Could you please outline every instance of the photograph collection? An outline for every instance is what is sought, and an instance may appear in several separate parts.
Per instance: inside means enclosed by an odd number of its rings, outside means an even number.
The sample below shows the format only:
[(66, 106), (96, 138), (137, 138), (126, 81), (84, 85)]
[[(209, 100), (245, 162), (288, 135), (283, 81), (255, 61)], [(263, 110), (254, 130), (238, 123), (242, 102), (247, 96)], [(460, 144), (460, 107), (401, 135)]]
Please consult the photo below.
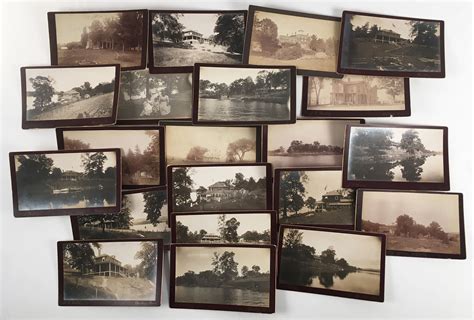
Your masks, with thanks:
[(169, 284), (169, 307), (265, 313), (276, 313), (276, 289), (385, 302), (385, 256), (466, 259), (463, 194), (449, 191), (448, 127), (423, 125), (395, 125), (390, 122), (365, 123), (369, 117), (409, 117), (412, 110), (409, 78), (445, 78), (444, 21), (347, 11), (337, 17), (253, 6), (240, 11), (140, 10), (48, 12), (51, 65), (21, 67), (23, 129), (56, 128), (57, 150), (21, 151), (9, 153), (14, 217), (70, 215), (72, 240), (57, 242), (59, 306), (161, 306), (162, 282)]

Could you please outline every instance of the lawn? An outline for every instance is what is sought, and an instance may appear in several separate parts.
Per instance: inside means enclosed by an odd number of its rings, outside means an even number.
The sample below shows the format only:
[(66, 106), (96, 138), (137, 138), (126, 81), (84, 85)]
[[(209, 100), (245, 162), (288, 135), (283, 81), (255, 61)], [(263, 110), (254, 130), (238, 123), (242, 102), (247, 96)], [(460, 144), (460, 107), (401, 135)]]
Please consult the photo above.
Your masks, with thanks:
[(286, 218), (283, 218), (280, 211), (279, 223), (296, 224), (306, 224), (310, 225), (317, 224), (331, 224), (350, 225), (354, 223), (354, 209), (352, 206), (351, 209), (338, 209), (330, 211), (324, 212), (308, 212), (296, 214), (291, 215)]
[(141, 51), (124, 51), (126, 52), (106, 49), (97, 50), (85, 49), (76, 49), (66, 50), (58, 49), (58, 65), (82, 65), (119, 64), (123, 67), (135, 67), (141, 65)]
[(329, 72), (336, 72), (336, 65), (337, 61), (334, 57), (322, 58), (317, 58), (313, 56), (304, 56), (300, 58), (296, 59), (288, 59), (288, 60), (265, 56), (260, 55), (257, 53), (253, 53), (250, 55), (249, 62), (250, 64), (263, 65), (276, 65), (274, 66), (283, 65), (293, 65), (300, 69), (320, 71)]
[(386, 237), (388, 241), (387, 248), (389, 250), (409, 251), (422, 252), (429, 252), (449, 254), (456, 254), (460, 252), (460, 245), (459, 241), (450, 241), (446, 244), (439, 239), (425, 238), (408, 238), (390, 235)]
[(196, 49), (190, 49), (170, 47), (164, 47), (154, 46), (154, 65), (158, 67), (188, 66), (192, 66), (196, 63), (206, 63), (229, 64), (237, 64), (241, 63), (242, 57), (241, 55), (235, 55), (223, 53), (218, 53), (206, 51), (200, 51)]
[(83, 239), (127, 239), (146, 238), (144, 239), (153, 238), (162, 239), (165, 244), (170, 242), (170, 232), (141, 231), (119, 231), (107, 229), (103, 233), (101, 229), (89, 228), (84, 227), (80, 229), (80, 238)]

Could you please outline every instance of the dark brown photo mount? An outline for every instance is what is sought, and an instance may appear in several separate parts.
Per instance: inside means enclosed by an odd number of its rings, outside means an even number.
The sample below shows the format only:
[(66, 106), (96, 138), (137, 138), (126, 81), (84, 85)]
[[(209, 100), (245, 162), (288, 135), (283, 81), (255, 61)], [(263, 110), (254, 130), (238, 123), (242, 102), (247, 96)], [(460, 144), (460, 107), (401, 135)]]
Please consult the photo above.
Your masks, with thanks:
[[(349, 298), (379, 302), (384, 302), (385, 276), (386, 239), (384, 234), (365, 232), (350, 230), (340, 230), (316, 227), (304, 226), (300, 226), (281, 224), (279, 230), (279, 235), (277, 263), (277, 268), (278, 272), (277, 279), (277, 289), (302, 292)], [(351, 234), (355, 235), (377, 237), (381, 239), (380, 268), (380, 274), (379, 295), (374, 295), (338, 290), (318, 288), (296, 285), (280, 283), (281, 259), (283, 232), (285, 228), (288, 229), (307, 230), (334, 233)]]
[[(103, 149), (95, 149), (73, 150), (51, 150), (29, 151), (24, 151), (10, 152), (9, 155), (13, 202), (13, 211), (15, 217), (28, 217), (51, 216), (74, 215), (92, 215), (118, 213), (121, 209), (121, 158), (121, 151), (117, 148), (107, 148)], [(75, 153), (80, 154), (87, 153), (90, 152), (114, 152), (116, 156), (116, 168), (115, 172), (116, 176), (116, 185), (115, 190), (116, 202), (116, 206), (106, 207), (75, 208), (65, 209), (52, 209), (30, 210), (19, 210), (18, 194), (15, 165), (15, 156), (20, 155), (45, 154), (54, 154)]]
[[(279, 212), (280, 206), (279, 207), (280, 191), (280, 183), (281, 173), (287, 171), (341, 171), (342, 175), (342, 166), (334, 167), (330, 167), (311, 167), (289, 168), (279, 168), (275, 169), (274, 176), (274, 202), (273, 207), (276, 213), (278, 221), (278, 225), (280, 225), (280, 218)], [(355, 212), (353, 214), (353, 224), (301, 224), (281, 223), (285, 225), (300, 226), (304, 226), (317, 227), (331, 229), (341, 229), (354, 230), (356, 221)], [(355, 189), (354, 191), (354, 197), (355, 195)], [(355, 211), (355, 205), (353, 210)]]
[(94, 127), (66, 128), (64, 127), (60, 128), (56, 128), (56, 133), (57, 145), (59, 150), (64, 150), (64, 132), (71, 131), (92, 131), (111, 130), (109, 131), (118, 130), (156, 130), (159, 132), (160, 154), (160, 184), (156, 185), (122, 185), (122, 188), (127, 189), (139, 189), (163, 185), (166, 185), (166, 170), (164, 145), (165, 137), (164, 138), (165, 132), (163, 127), (158, 125), (152, 126), (151, 125), (145, 126), (133, 126), (112, 126)]
[[(185, 66), (161, 67), (154, 65), (154, 57), (153, 38), (153, 34), (152, 21), (155, 14), (163, 13), (174, 14), (172, 13), (181, 14), (244, 14), (244, 35), (246, 32), (247, 10), (149, 10), (149, 17), (148, 28), (149, 32), (148, 63), (148, 67), (151, 74), (179, 73), (192, 73), (195, 65)], [(243, 63), (242, 61), (235, 65), (240, 65)], [(243, 61), (243, 54), (242, 59)]]
[(50, 49), (51, 65), (58, 65), (58, 47), (56, 31), (56, 25), (55, 14), (78, 14), (101, 13), (112, 13), (135, 12), (139, 12), (143, 14), (143, 20), (142, 43), (141, 61), (140, 65), (128, 67), (121, 67), (121, 71), (138, 70), (146, 69), (147, 49), (146, 51), (147, 46), (148, 32), (147, 28), (148, 24), (148, 10), (144, 9), (138, 9), (134, 10), (133, 9), (129, 10), (116, 10), (94, 11), (55, 11), (47, 13), (48, 17), (49, 40), (50, 44)]
[[(268, 160), (268, 126), (264, 125), (262, 131), (262, 162), (267, 162)], [(359, 118), (320, 118), (316, 119), (306, 118), (300, 118), (302, 119), (297, 119), (297, 122), (306, 121), (359, 121), (360, 123), (361, 124), (365, 124), (365, 119)]]
[[(76, 215), (77, 216), (70, 216), (71, 227), (73, 236), (73, 240), (89, 241), (93, 240), (102, 241), (102, 239), (83, 239), (81, 238), (79, 222), (78, 220), (80, 216)], [(121, 195), (121, 200), (124, 195), (134, 194), (141, 193), (157, 191), (162, 191), (167, 192), (166, 186), (156, 186), (154, 187), (150, 187), (138, 189), (122, 190)], [(143, 241), (148, 238), (126, 238), (122, 239), (116, 239), (119, 240), (139, 240)], [(165, 250), (169, 250), (169, 244), (163, 244)], [(169, 214), (166, 212), (162, 212), (162, 214)]]
[(200, 211), (196, 212), (182, 212), (172, 213), (170, 222), (171, 230), (171, 243), (177, 243), (176, 226), (176, 216), (193, 216), (213, 215), (217, 216), (223, 214), (243, 214), (247, 215), (258, 214), (266, 214), (270, 215), (271, 221), (270, 231), (270, 235), (271, 243), (269, 244), (276, 245), (277, 243), (277, 212), (273, 210), (256, 210), (236, 211), (228, 212), (224, 210), (223, 211), (217, 212)]
[[(104, 65), (88, 65), (72, 66), (68, 65), (60, 66), (28, 66), (20, 68), (21, 78), (22, 108), (22, 129), (39, 128), (54, 128), (62, 126), (75, 126), (98, 125), (112, 125), (116, 123), (119, 93), (120, 75), (120, 64), (106, 64)], [(115, 67), (115, 72), (114, 95), (112, 105), (112, 115), (108, 117), (73, 119), (43, 120), (27, 120), (27, 96), (26, 73), (26, 69), (66, 69), (89, 68), (106, 68), (108, 67)]]
[[(272, 210), (272, 190), (273, 184), (272, 167), (270, 163), (260, 162), (262, 163), (237, 163), (213, 164), (179, 165), (171, 165), (167, 166), (167, 172), (168, 182), (167, 186), (168, 222), (169, 226), (170, 224), (172, 214), (181, 212), (174, 212), (173, 209), (174, 205), (173, 192), (173, 185), (172, 172), (174, 168), (199, 167), (239, 167), (243, 166), (264, 167), (266, 168), (266, 209), (255, 209), (261, 211)], [(235, 209), (237, 210), (225, 210), (225, 212), (230, 214), (244, 210)], [(224, 210), (216, 210), (215, 212), (221, 212)], [(245, 211), (253, 211), (251, 208)], [(193, 212), (200, 212), (198, 211), (190, 211)]]
[[(206, 64), (196, 63), (194, 68), (193, 77), (193, 95), (192, 118), (193, 125), (200, 124), (206, 125), (235, 126), (274, 124), (292, 124), (296, 122), (296, 68), (293, 66), (273, 66), (263, 65), (259, 66), (255, 65), (232, 65), (210, 64)], [(200, 90), (199, 86), (200, 80), (200, 67), (213, 68), (226, 68), (249, 69), (286, 69), (290, 70), (291, 83), (290, 84), (290, 106), (289, 110), (290, 118), (287, 120), (247, 121), (233, 121), (211, 120), (199, 120), (198, 116), (199, 108), (199, 102)]]
[[(58, 305), (61, 306), (156, 306), (161, 306), (161, 291), (163, 276), (163, 258), (164, 252), (162, 239), (140, 239), (114, 240), (107, 239), (103, 240), (57, 241), (58, 268)], [(155, 300), (151, 301), (139, 300), (64, 300), (64, 273), (63, 250), (63, 245), (73, 243), (92, 243), (94, 242), (100, 242), (98, 243), (107, 242), (156, 242), (158, 255), (156, 263), (156, 280), (155, 284), (156, 288), (155, 295)]]
[[(201, 309), (213, 310), (234, 311), (264, 313), (275, 313), (276, 269), (275, 263), (276, 259), (276, 245), (262, 245), (228, 244), (171, 244), (170, 251), (170, 280), (169, 303), (169, 308)], [(220, 248), (265, 248), (270, 250), (270, 278), (269, 307), (259, 307), (238, 305), (197, 303), (193, 303), (175, 302), (176, 258), (176, 247), (186, 247), (209, 248), (215, 247)]]
[[(449, 167), (448, 144), (448, 128), (443, 126), (403, 125), (386, 125), (382, 124), (378, 125), (374, 124), (369, 124), (365, 125), (346, 125), (343, 153), (343, 178), (342, 187), (355, 189), (362, 188), (408, 190), (418, 190), (449, 191), (450, 189)], [(421, 129), (439, 129), (443, 130), (443, 172), (444, 182), (441, 183), (425, 182), (385, 181), (361, 180), (347, 180), (348, 168), (348, 154), (350, 139), (351, 127), (382, 128)]]
[(356, 230), (362, 231), (362, 215), (363, 193), (366, 192), (403, 193), (412, 193), (450, 195), (457, 195), (459, 202), (459, 220), (460, 250), (460, 254), (449, 254), (430, 252), (417, 252), (413, 251), (391, 250), (387, 248), (386, 252), (387, 256), (404, 256), (409, 257), (430, 258), (453, 259), (463, 260), (466, 259), (465, 229), (464, 221), (463, 198), (463, 193), (449, 192), (425, 191), (401, 190), (371, 189), (358, 189), (356, 195)]
[[(339, 45), (337, 67), (337, 72), (343, 74), (367, 75), (376, 76), (389, 76), (394, 77), (417, 78), (445, 78), (445, 55), (444, 32), (444, 21), (439, 20), (416, 18), (369, 13), (353, 11), (346, 11), (344, 10), (342, 15), (341, 30)], [(382, 18), (405, 20), (415, 20), (429, 22), (435, 22), (440, 24), (440, 69), (442, 69), (438, 72), (414, 71), (379, 71), (368, 69), (344, 68), (341, 66), (344, 37), (344, 33), (346, 17), (348, 15), (358, 15)]]
[(301, 115), (305, 117), (407, 117), (411, 115), (411, 108), (410, 91), (409, 78), (404, 78), (404, 94), (405, 110), (376, 110), (372, 111), (362, 110), (358, 111), (342, 110), (309, 110), (308, 108), (309, 90), (308, 92), (309, 77), (303, 77), (302, 95), (301, 108)]
[[(325, 20), (332, 21), (341, 22), (341, 18), (339, 17), (314, 14), (292, 11), (277, 9), (266, 7), (251, 5), (250, 4), (248, 12), (247, 25), (244, 44), (243, 59), (243, 64), (248, 64), (250, 55), (250, 48), (252, 33), (253, 29), (255, 12), (257, 11), (280, 14), (285, 15), (289, 15), (304, 18), (310, 18), (318, 20)], [(296, 68), (297, 75), (308, 76), (314, 76), (334, 78), (341, 78), (344, 76), (336, 72), (320, 71), (306, 69)]]

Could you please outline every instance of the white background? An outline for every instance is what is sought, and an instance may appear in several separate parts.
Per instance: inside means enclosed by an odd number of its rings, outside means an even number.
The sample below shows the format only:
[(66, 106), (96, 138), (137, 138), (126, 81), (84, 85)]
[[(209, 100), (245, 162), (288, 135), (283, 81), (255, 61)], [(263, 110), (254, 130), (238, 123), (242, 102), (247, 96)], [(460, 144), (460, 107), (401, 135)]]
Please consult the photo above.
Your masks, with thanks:
[[(2, 19), (1, 117), (2, 149), (0, 154), (1, 240), (1, 300), (0, 319), (224, 319), (240, 319), (269, 318), (273, 319), (334, 318), (472, 318), (472, 106), (472, 8), (469, 2), (443, 1), (398, 1), (394, 2), (376, 1), (240, 1), (123, 1), (55, 1), (3, 2)], [(385, 303), (380, 303), (278, 290), (276, 296), (276, 313), (272, 315), (249, 314), (232, 312), (169, 309), (167, 296), (169, 281), (167, 275), (163, 282), (162, 307), (58, 307), (56, 241), (72, 239), (69, 217), (13, 218), (7, 153), (11, 151), (56, 149), (54, 129), (21, 130), (20, 66), (49, 65), (49, 49), (47, 12), (57, 10), (102, 10), (118, 8), (179, 9), (246, 9), (249, 3), (290, 10), (340, 16), (343, 9), (446, 20), (446, 79), (412, 79), (411, 84), (412, 117), (408, 118), (380, 119), (367, 119), (369, 123), (378, 122), (441, 125), (449, 126), (451, 190), (464, 193), (467, 237), (468, 259), (464, 261), (399, 257), (387, 257)], [(165, 275), (169, 268), (165, 259)]]

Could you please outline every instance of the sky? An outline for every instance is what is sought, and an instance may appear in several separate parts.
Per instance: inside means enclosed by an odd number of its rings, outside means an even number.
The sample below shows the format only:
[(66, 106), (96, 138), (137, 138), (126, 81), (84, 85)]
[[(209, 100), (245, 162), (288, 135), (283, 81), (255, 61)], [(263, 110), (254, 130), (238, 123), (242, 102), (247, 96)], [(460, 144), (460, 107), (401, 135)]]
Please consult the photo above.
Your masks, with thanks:
[[(204, 67), (200, 67), (200, 80), (208, 80), (214, 83), (224, 83), (228, 85), (235, 80), (243, 78), (244, 79), (250, 76), (255, 81), (257, 76), (260, 71), (277, 72), (277, 71), (288, 70), (286, 69), (280, 69), (250, 68), (238, 68)], [(289, 70), (288, 75), (289, 77)]]
[(159, 133), (155, 130), (99, 130), (78, 130), (76, 131), (64, 131), (63, 134), (64, 138), (77, 139), (89, 144), (91, 148), (122, 148), (122, 152), (126, 152), (130, 149), (134, 150), (137, 144), (142, 153), (148, 146), (152, 139), (147, 133)]
[[(135, 255), (141, 248), (141, 244), (145, 242), (98, 242), (101, 246), (101, 254), (113, 255), (118, 260), (122, 263), (122, 266), (128, 264), (133, 267), (139, 264), (143, 260), (135, 259)], [(98, 254), (98, 248), (93, 247), (95, 253), (97, 257)]]
[[(237, 230), (239, 235), (241, 235), (247, 231), (257, 231), (261, 233), (266, 230), (271, 229), (271, 215), (267, 213), (237, 214), (225, 213), (226, 221), (234, 217), (241, 223)], [(175, 220), (179, 221), (189, 228), (191, 232), (197, 231), (198, 232), (203, 229), (210, 233), (217, 235), (219, 234), (218, 225), (218, 219), (221, 214), (210, 214), (206, 215), (196, 214), (194, 215), (177, 215)]]
[(406, 214), (410, 215), (418, 223), (427, 226), (433, 221), (437, 222), (441, 225), (445, 232), (459, 233), (459, 204), (457, 195), (449, 194), (412, 193), (406, 192), (372, 192), (366, 191), (363, 194), (362, 211), (362, 219), (389, 225), (395, 223), (396, 219), (399, 215)]
[(314, 34), (319, 38), (327, 39), (332, 37), (338, 39), (340, 31), (340, 22), (336, 21), (314, 19), (314, 18), (299, 17), (290, 15), (274, 13), (256, 11), (255, 17), (261, 20), (267, 17), (277, 24), (278, 30), (278, 35), (283, 35), (292, 34), (300, 30), (311, 35)]
[(70, 14), (56, 14), (56, 24), (57, 44), (65, 44), (76, 41), (80, 41), (82, 32), (84, 27), (89, 27), (93, 20), (99, 20), (103, 22), (107, 19), (118, 18), (118, 13), (110, 13), (92, 13)]
[[(192, 147), (197, 146), (206, 147), (213, 156), (218, 156), (224, 161), (226, 156), (226, 152), (228, 144), (242, 138), (247, 138), (253, 141), (256, 141), (256, 128), (248, 127), (207, 127), (185, 126), (166, 126), (165, 145), (167, 158), (185, 158)], [(255, 151), (251, 151), (246, 154), (244, 160), (250, 160), (255, 159)]]
[[(344, 258), (350, 265), (367, 269), (380, 269), (381, 242), (380, 238), (371, 236), (363, 236), (352, 234), (331, 232), (327, 232), (312, 230), (307, 230), (297, 229), (303, 233), (303, 244), (316, 248), (316, 254), (319, 255), (325, 250), (331, 247), (336, 251), (336, 258)], [(290, 229), (285, 229), (285, 235)]]
[(31, 81), (28, 79), (40, 76), (51, 77), (54, 81), (53, 86), (56, 91), (68, 91), (75, 87), (78, 87), (84, 84), (84, 82), (89, 82), (93, 88), (99, 84), (105, 82), (110, 83), (115, 77), (115, 66), (103, 67), (99, 68), (95, 67), (91, 68), (50, 68), (26, 69), (26, 77), (27, 91), (34, 91)]
[(200, 14), (186, 13), (179, 16), (178, 19), (180, 23), (184, 25), (184, 30), (192, 30), (203, 34), (203, 37), (208, 38), (214, 34), (214, 30), (215, 24), (219, 15), (217, 14)]
[[(144, 211), (145, 205), (145, 201), (143, 195), (145, 193), (134, 193), (130, 194), (126, 194), (123, 196), (129, 200), (130, 215), (135, 219), (131, 222), (135, 222), (138, 220), (146, 220), (147, 215)], [(167, 205), (165, 204), (161, 210), (161, 217), (159, 218), (160, 222), (167, 222)], [(163, 231), (168, 228), (165, 226), (158, 225), (152, 230), (159, 231)], [(160, 192), (162, 191), (157, 191)]]
[(257, 265), (261, 268), (260, 272), (263, 273), (270, 271), (270, 249), (266, 248), (247, 248), (225, 247), (176, 247), (176, 276), (180, 276), (189, 271), (193, 271), (197, 273), (207, 270), (212, 270), (212, 265), (211, 265), (214, 251), (220, 254), (226, 251), (230, 251), (235, 252), (234, 261), (238, 263), (237, 268), (240, 276), (241, 272), (241, 268), (245, 265), (250, 269), (252, 265)]
[(201, 186), (207, 187), (212, 184), (219, 181), (224, 181), (228, 179), (234, 179), (236, 173), (242, 173), (247, 180), (252, 176), (256, 182), (261, 178), (266, 178), (266, 166), (261, 165), (259, 166), (225, 166), (195, 167), (191, 167), (190, 175), (194, 182), (194, 187), (197, 188)]
[(314, 141), (318, 141), (322, 144), (329, 145), (334, 145), (342, 147), (344, 138), (346, 124), (359, 124), (359, 121), (351, 121), (317, 120), (313, 121), (309, 120), (299, 120), (295, 124), (287, 125), (268, 125), (268, 150), (273, 150), (282, 146), (286, 149), (293, 140), (301, 140), (305, 143), (313, 143)]
[[(60, 152), (56, 154), (44, 154), (49, 158), (53, 159), (54, 163), (53, 164), (54, 167), (57, 167), (64, 171), (69, 170), (79, 172), (83, 172), (84, 170), (82, 166), (82, 157), (80, 156), (85, 153), (67, 153), (61, 154)], [(104, 171), (108, 167), (115, 167), (116, 165), (115, 156), (115, 152), (104, 152), (107, 158), (104, 164)], [(17, 161), (16, 165), (17, 169), (19, 164)]]

